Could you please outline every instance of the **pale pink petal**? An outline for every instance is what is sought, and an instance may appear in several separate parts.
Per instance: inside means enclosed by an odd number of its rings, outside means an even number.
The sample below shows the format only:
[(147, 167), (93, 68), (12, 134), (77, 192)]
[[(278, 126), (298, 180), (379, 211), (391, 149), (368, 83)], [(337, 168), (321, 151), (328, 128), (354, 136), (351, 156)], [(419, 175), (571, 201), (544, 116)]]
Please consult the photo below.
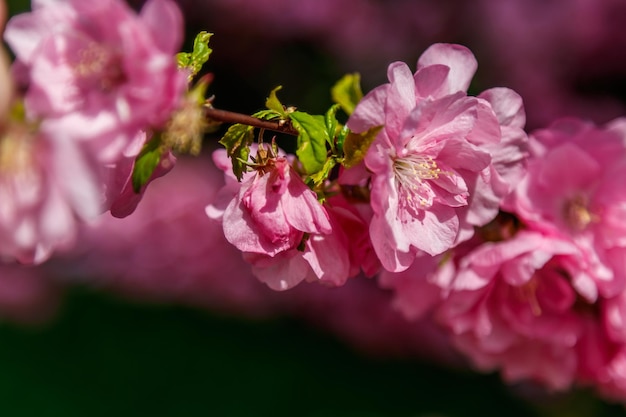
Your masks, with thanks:
[(385, 125), (385, 115), (384, 111), (386, 98), (390, 85), (386, 85), (380, 86), (366, 94), (360, 101), (356, 107), (347, 124), (348, 128), (354, 132), (359, 133), (364, 132), (373, 127)]
[(490, 103), (493, 110), (498, 118), (499, 123), (504, 126), (508, 126), (520, 128), (524, 127), (526, 120), (524, 105), (521, 96), (514, 91), (507, 88), (500, 87), (496, 88), (492, 88), (484, 91), (478, 97), (485, 99)]
[(168, 0), (149, 0), (143, 6), (140, 14), (141, 18), (152, 32), (152, 36), (155, 42), (155, 46), (164, 51), (168, 51), (174, 54), (179, 51), (177, 49), (182, 43), (183, 39), (183, 18), (179, 9), (176, 4)]
[(448, 87), (444, 94), (451, 94), (460, 91), (466, 92), (477, 69), (477, 62), (471, 51), (462, 45), (444, 44), (439, 44), (431, 45), (420, 57), (417, 64), (418, 70), (426, 66), (442, 64), (447, 66), (451, 69), (448, 78)]

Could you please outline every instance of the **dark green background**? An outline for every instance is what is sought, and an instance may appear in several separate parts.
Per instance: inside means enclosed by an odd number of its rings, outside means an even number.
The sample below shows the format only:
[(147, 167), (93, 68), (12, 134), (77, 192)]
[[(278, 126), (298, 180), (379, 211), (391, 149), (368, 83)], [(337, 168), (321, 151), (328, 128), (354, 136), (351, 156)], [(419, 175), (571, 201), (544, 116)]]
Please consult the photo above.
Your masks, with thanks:
[(6, 324), (0, 325), (0, 416), (108, 417), (113, 416), (361, 416), (365, 417), (386, 416), (503, 416), (623, 416), (622, 407), (606, 405), (585, 393), (550, 400), (539, 406), (512, 394), (496, 377), (436, 368), (423, 363), (367, 358), (352, 351), (330, 336), (288, 319), (254, 322), (210, 315), (206, 312), (171, 306), (141, 305), (90, 292), (74, 290), (68, 297), (59, 316), (44, 326), (27, 328)]

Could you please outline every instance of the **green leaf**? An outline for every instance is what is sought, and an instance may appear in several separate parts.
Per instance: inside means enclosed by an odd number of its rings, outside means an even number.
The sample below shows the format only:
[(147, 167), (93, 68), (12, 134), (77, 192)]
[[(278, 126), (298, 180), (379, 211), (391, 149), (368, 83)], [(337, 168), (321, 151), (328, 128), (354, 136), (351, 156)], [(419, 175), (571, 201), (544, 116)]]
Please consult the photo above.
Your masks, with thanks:
[(161, 147), (161, 137), (159, 134), (155, 134), (151, 140), (145, 144), (135, 160), (135, 161), (131, 178), (134, 192), (139, 193), (141, 189), (149, 180), (161, 159), (163, 151)]
[(233, 173), (240, 182), (246, 169), (246, 163), (250, 152), (249, 145), (254, 141), (253, 127), (241, 124), (232, 124), (219, 142), (219, 143), (225, 146), (228, 155), (231, 159), (233, 168)]
[(363, 133), (359, 134), (351, 132), (348, 133), (345, 139), (343, 147), (344, 157), (343, 165), (347, 168), (349, 168), (361, 162), (365, 156), (370, 146), (380, 131), (382, 130), (383, 126), (376, 126)]
[(362, 90), (360, 84), (360, 73), (353, 73), (351, 74), (347, 74), (338, 81), (331, 89), (331, 95), (334, 102), (339, 104), (344, 112), (349, 115), (352, 114), (357, 104), (359, 103), (363, 96)]
[(324, 164), (321, 170), (316, 173), (310, 177), (313, 182), (314, 186), (318, 186), (322, 184), (328, 178), (330, 174), (332, 169), (333, 169), (337, 162), (334, 158), (328, 158)]
[(336, 143), (337, 149), (341, 150), (342, 155), (337, 155), (341, 157), (343, 154), (345, 140), (349, 133), (350, 135), (350, 130), (346, 125), (342, 126), (338, 133), (336, 137)]
[(210, 39), (213, 34), (205, 31), (203, 31), (198, 34), (194, 40), (193, 50), (191, 53), (181, 52), (176, 55), (177, 63), (180, 68), (187, 68), (191, 70), (190, 79), (198, 73), (202, 68), (202, 67), (208, 60), (212, 50), (208, 45)]
[(269, 96), (266, 100), (265, 105), (267, 109), (272, 110), (277, 113), (283, 118), (288, 118), (283, 105), (277, 97), (276, 93), (282, 88), (282, 86), (278, 86), (271, 91)]
[(339, 105), (335, 104), (326, 112), (324, 116), (325, 124), (329, 140), (328, 142), (330, 146), (332, 151), (335, 152), (335, 143), (334, 139), (338, 129), (339, 123), (336, 117), (336, 114), (339, 108)]
[(315, 173), (322, 169), (327, 159), (327, 151), (326, 144), (330, 139), (327, 132), (324, 117), (319, 115), (314, 116), (300, 111), (295, 111), (288, 114), (293, 126), (299, 133), (297, 140), (297, 148), (296, 153), (306, 173), (310, 175)]
[(265, 109), (267, 110), (261, 110), (251, 115), (254, 117), (263, 120), (269, 121), (282, 118), (282, 114), (270, 109)]

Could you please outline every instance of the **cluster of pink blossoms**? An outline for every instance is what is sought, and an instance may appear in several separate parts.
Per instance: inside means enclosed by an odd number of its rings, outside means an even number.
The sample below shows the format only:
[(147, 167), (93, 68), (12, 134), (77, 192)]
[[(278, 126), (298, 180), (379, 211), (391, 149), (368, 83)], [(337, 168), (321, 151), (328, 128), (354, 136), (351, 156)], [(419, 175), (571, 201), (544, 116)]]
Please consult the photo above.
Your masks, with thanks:
[[(494, 88), (473, 96), (466, 94), (478, 65), (472, 53), (460, 45), (435, 44), (422, 53), (414, 73), (404, 62), (388, 66), (389, 82), (370, 91), (350, 113), (343, 149), (334, 135), (342, 129), (329, 118), (324, 126), (326, 159), (314, 176), (306, 174), (313, 164), (284, 153), (274, 143), (253, 145), (248, 159), (240, 179), (234, 170), (232, 149), (214, 151), (213, 162), (224, 174), (225, 184), (206, 207), (211, 233), (220, 223), (226, 240), (241, 252), (255, 276), (273, 290), (288, 290), (305, 281), (339, 287), (357, 275), (376, 276), (381, 287), (394, 289), (394, 306), (409, 319), (432, 318), (478, 369), (500, 371), (508, 381), (532, 380), (559, 391), (575, 384), (596, 386), (604, 395), (626, 399), (626, 185), (626, 118), (599, 127), (576, 119), (562, 119), (528, 136), (524, 131), (525, 113), (521, 97), (509, 88)], [(34, 0), (33, 11), (9, 20), (4, 36), (17, 58), (0, 76), (0, 162), (0, 258), (41, 264), (55, 249), (71, 245), (80, 222), (108, 211), (117, 218), (132, 214), (148, 181), (170, 171), (175, 161), (170, 143), (152, 141), (173, 133), (167, 128), (189, 103), (189, 70), (178, 66), (174, 57), (181, 45), (183, 28), (180, 12), (171, 0), (148, 0), (138, 15), (121, 0), (104, 0), (95, 5), (73, 0)], [(137, 188), (133, 175), (141, 154), (152, 146), (160, 151), (155, 167)], [(300, 123), (300, 129), (321, 130), (314, 116), (289, 119), (290, 110), (269, 101), (268, 110), (285, 117), (275, 124)], [(180, 117), (178, 123), (200, 126), (197, 107), (191, 117)], [(320, 144), (307, 142), (297, 150), (306, 156), (307, 148)], [(190, 276), (202, 275), (190, 267)]]
[[(121, 0), (107, 0), (94, 4), (77, 1), (34, 1), (32, 12), (13, 17), (7, 24), (4, 36), (16, 57), (11, 73), (15, 83), (13, 96), (2, 97), (16, 112), (3, 123), (0, 141), (0, 255), (27, 263), (45, 261), (54, 249), (72, 244), (78, 222), (93, 219), (104, 211), (111, 209), (127, 214), (140, 198), (127, 190), (134, 161), (152, 131), (162, 128), (179, 105), (187, 88), (187, 72), (179, 70), (174, 57), (182, 42), (183, 19), (176, 5), (168, 0), (152, 0), (146, 3), (139, 15)], [(162, 169), (171, 168), (171, 159), (163, 158)]]
[(242, 251), (259, 279), (275, 289), (285, 290), (304, 280), (336, 285), (361, 272), (378, 276), (381, 287), (395, 289), (394, 305), (410, 320), (429, 316), (447, 332), (453, 344), (481, 370), (499, 370), (508, 381), (530, 380), (559, 391), (575, 385), (595, 385), (603, 394), (622, 399), (626, 393), (626, 291), (626, 186), (626, 121), (621, 119), (601, 128), (576, 119), (563, 119), (529, 137), (524, 131), (525, 117), (522, 99), (508, 88), (494, 88), (472, 98), (466, 92), (477, 66), (472, 52), (458, 45), (434, 44), (419, 58), (415, 74), (402, 62), (389, 65), (389, 83), (372, 90), (359, 103), (346, 124), (355, 133), (378, 131), (361, 163), (339, 172), (337, 183), (321, 201), (305, 184), (288, 156), (271, 156), (268, 163), (245, 174), (241, 184), (234, 179), (225, 151), (215, 151), (214, 161), (226, 174), (227, 184), (207, 211), (210, 217), (221, 219), (227, 240)]
[(468, 356), (480, 370), (499, 370), (508, 381), (531, 380), (557, 390), (569, 389), (573, 384), (596, 386), (605, 395), (618, 399), (626, 395), (626, 274), (624, 260), (626, 256), (626, 188), (623, 179), (626, 174), (626, 119), (618, 119), (602, 128), (574, 119), (564, 119), (531, 134), (526, 174), (502, 203), (503, 212), (487, 227), (479, 228), (476, 237), (435, 258), (422, 257), (413, 267), (399, 274), (384, 272), (380, 277), (381, 286), (395, 289), (395, 306), (410, 319), (429, 315), (448, 331), (456, 347)]
[[(476, 226), (483, 226), (495, 218), (502, 200), (522, 175), (527, 137), (523, 130), (524, 118), (521, 98), (513, 91), (503, 88), (489, 90), (476, 97), (468, 96), (466, 92), (477, 66), (474, 56), (467, 48), (457, 45), (435, 44), (422, 55), (414, 75), (404, 63), (392, 63), (388, 72), (390, 83), (376, 88), (362, 99), (346, 124), (353, 132), (360, 133), (382, 126), (361, 163), (342, 171), (338, 179), (340, 191), (332, 193), (321, 204), (284, 156), (277, 156), (261, 169), (248, 172), (241, 184), (235, 181), (225, 152), (217, 151), (214, 157), (218, 166), (226, 172), (228, 182), (222, 193), (224, 210), (211, 206), (208, 211), (211, 217), (222, 218), (226, 239), (246, 254), (246, 260), (253, 264), (256, 275), (273, 288), (286, 289), (304, 280), (322, 282), (337, 285), (362, 271), (371, 276), (381, 269), (396, 272), (407, 269), (419, 253), (437, 255), (470, 238)], [(356, 190), (369, 195), (369, 206), (353, 198)]]

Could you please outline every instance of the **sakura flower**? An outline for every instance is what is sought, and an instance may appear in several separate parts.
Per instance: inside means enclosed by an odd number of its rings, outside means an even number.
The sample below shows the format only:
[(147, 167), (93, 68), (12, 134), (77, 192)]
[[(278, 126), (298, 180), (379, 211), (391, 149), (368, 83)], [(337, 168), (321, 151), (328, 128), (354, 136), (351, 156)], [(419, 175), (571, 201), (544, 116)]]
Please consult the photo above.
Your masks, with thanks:
[[(318, 201), (314, 192), (308, 188), (290, 165), (285, 156), (272, 156), (266, 161), (264, 166), (253, 172), (248, 173), (240, 185), (227, 175), (227, 183), (215, 203), (207, 207), (207, 214), (214, 218), (221, 218), (227, 240), (241, 251), (272, 256), (299, 246), (306, 234), (329, 234), (332, 230), (327, 212)], [(229, 172), (231, 168), (224, 151), (220, 150), (214, 153), (214, 159), (219, 167)]]
[(309, 282), (316, 282), (330, 286), (342, 286), (348, 278), (360, 272), (360, 268), (352, 261), (349, 241), (347, 235), (342, 228), (345, 224), (354, 221), (342, 211), (337, 212), (328, 208), (329, 219), (333, 230), (333, 234), (311, 234), (304, 240), (304, 244), (298, 247), (283, 251), (272, 257), (264, 254), (244, 253), (244, 259), (252, 265), (252, 272), (258, 279), (272, 289), (280, 291), (292, 288), (304, 281)]
[(505, 203), (506, 208), (514, 213), (531, 229), (569, 240), (581, 249), (581, 261), (586, 265), (573, 282), (578, 292), (591, 302), (600, 296), (611, 297), (621, 292), (626, 284), (626, 278), (623, 260), (626, 255), (626, 222), (626, 187), (623, 180), (626, 174), (626, 120), (619, 119), (604, 127), (597, 127), (592, 124), (574, 119), (565, 119), (556, 122), (548, 128), (534, 132), (531, 137), (531, 157), (528, 164), (528, 173)]
[(178, 70), (174, 58), (182, 40), (183, 32), (181, 15), (175, 4), (169, 0), (149, 0), (138, 15), (122, 0), (106, 0), (95, 3), (88, 3), (77, 0), (33, 0), (32, 12), (16, 16), (8, 22), (4, 38), (16, 55), (15, 72), (28, 87), (25, 98), (26, 109), (30, 118), (48, 118), (50, 132), (89, 142), (98, 160), (110, 162), (122, 153), (139, 129), (161, 127), (179, 103), (186, 86), (186, 74)]
[[(404, 63), (392, 63), (387, 71), (390, 83), (376, 88), (363, 98), (346, 124), (353, 131), (359, 133), (377, 126), (384, 126), (367, 152), (364, 162), (372, 177), (371, 204), (374, 214), (370, 227), (374, 248), (385, 269), (397, 272), (409, 268), (418, 250), (434, 255), (439, 254), (472, 235), (474, 226), (484, 225), (496, 216), (499, 203), (509, 190), (503, 177), (505, 169), (494, 166), (496, 159), (501, 166), (520, 164), (523, 159), (518, 151), (508, 152), (498, 150), (498, 146), (515, 149), (523, 145), (525, 137), (521, 128), (524, 118), (520, 97), (507, 88), (481, 97), (467, 97), (466, 91), (477, 66), (475, 58), (469, 50), (459, 45), (435, 44), (420, 57), (415, 75)], [(508, 132), (507, 143), (502, 144), (503, 126), (510, 126), (516, 133)]]

